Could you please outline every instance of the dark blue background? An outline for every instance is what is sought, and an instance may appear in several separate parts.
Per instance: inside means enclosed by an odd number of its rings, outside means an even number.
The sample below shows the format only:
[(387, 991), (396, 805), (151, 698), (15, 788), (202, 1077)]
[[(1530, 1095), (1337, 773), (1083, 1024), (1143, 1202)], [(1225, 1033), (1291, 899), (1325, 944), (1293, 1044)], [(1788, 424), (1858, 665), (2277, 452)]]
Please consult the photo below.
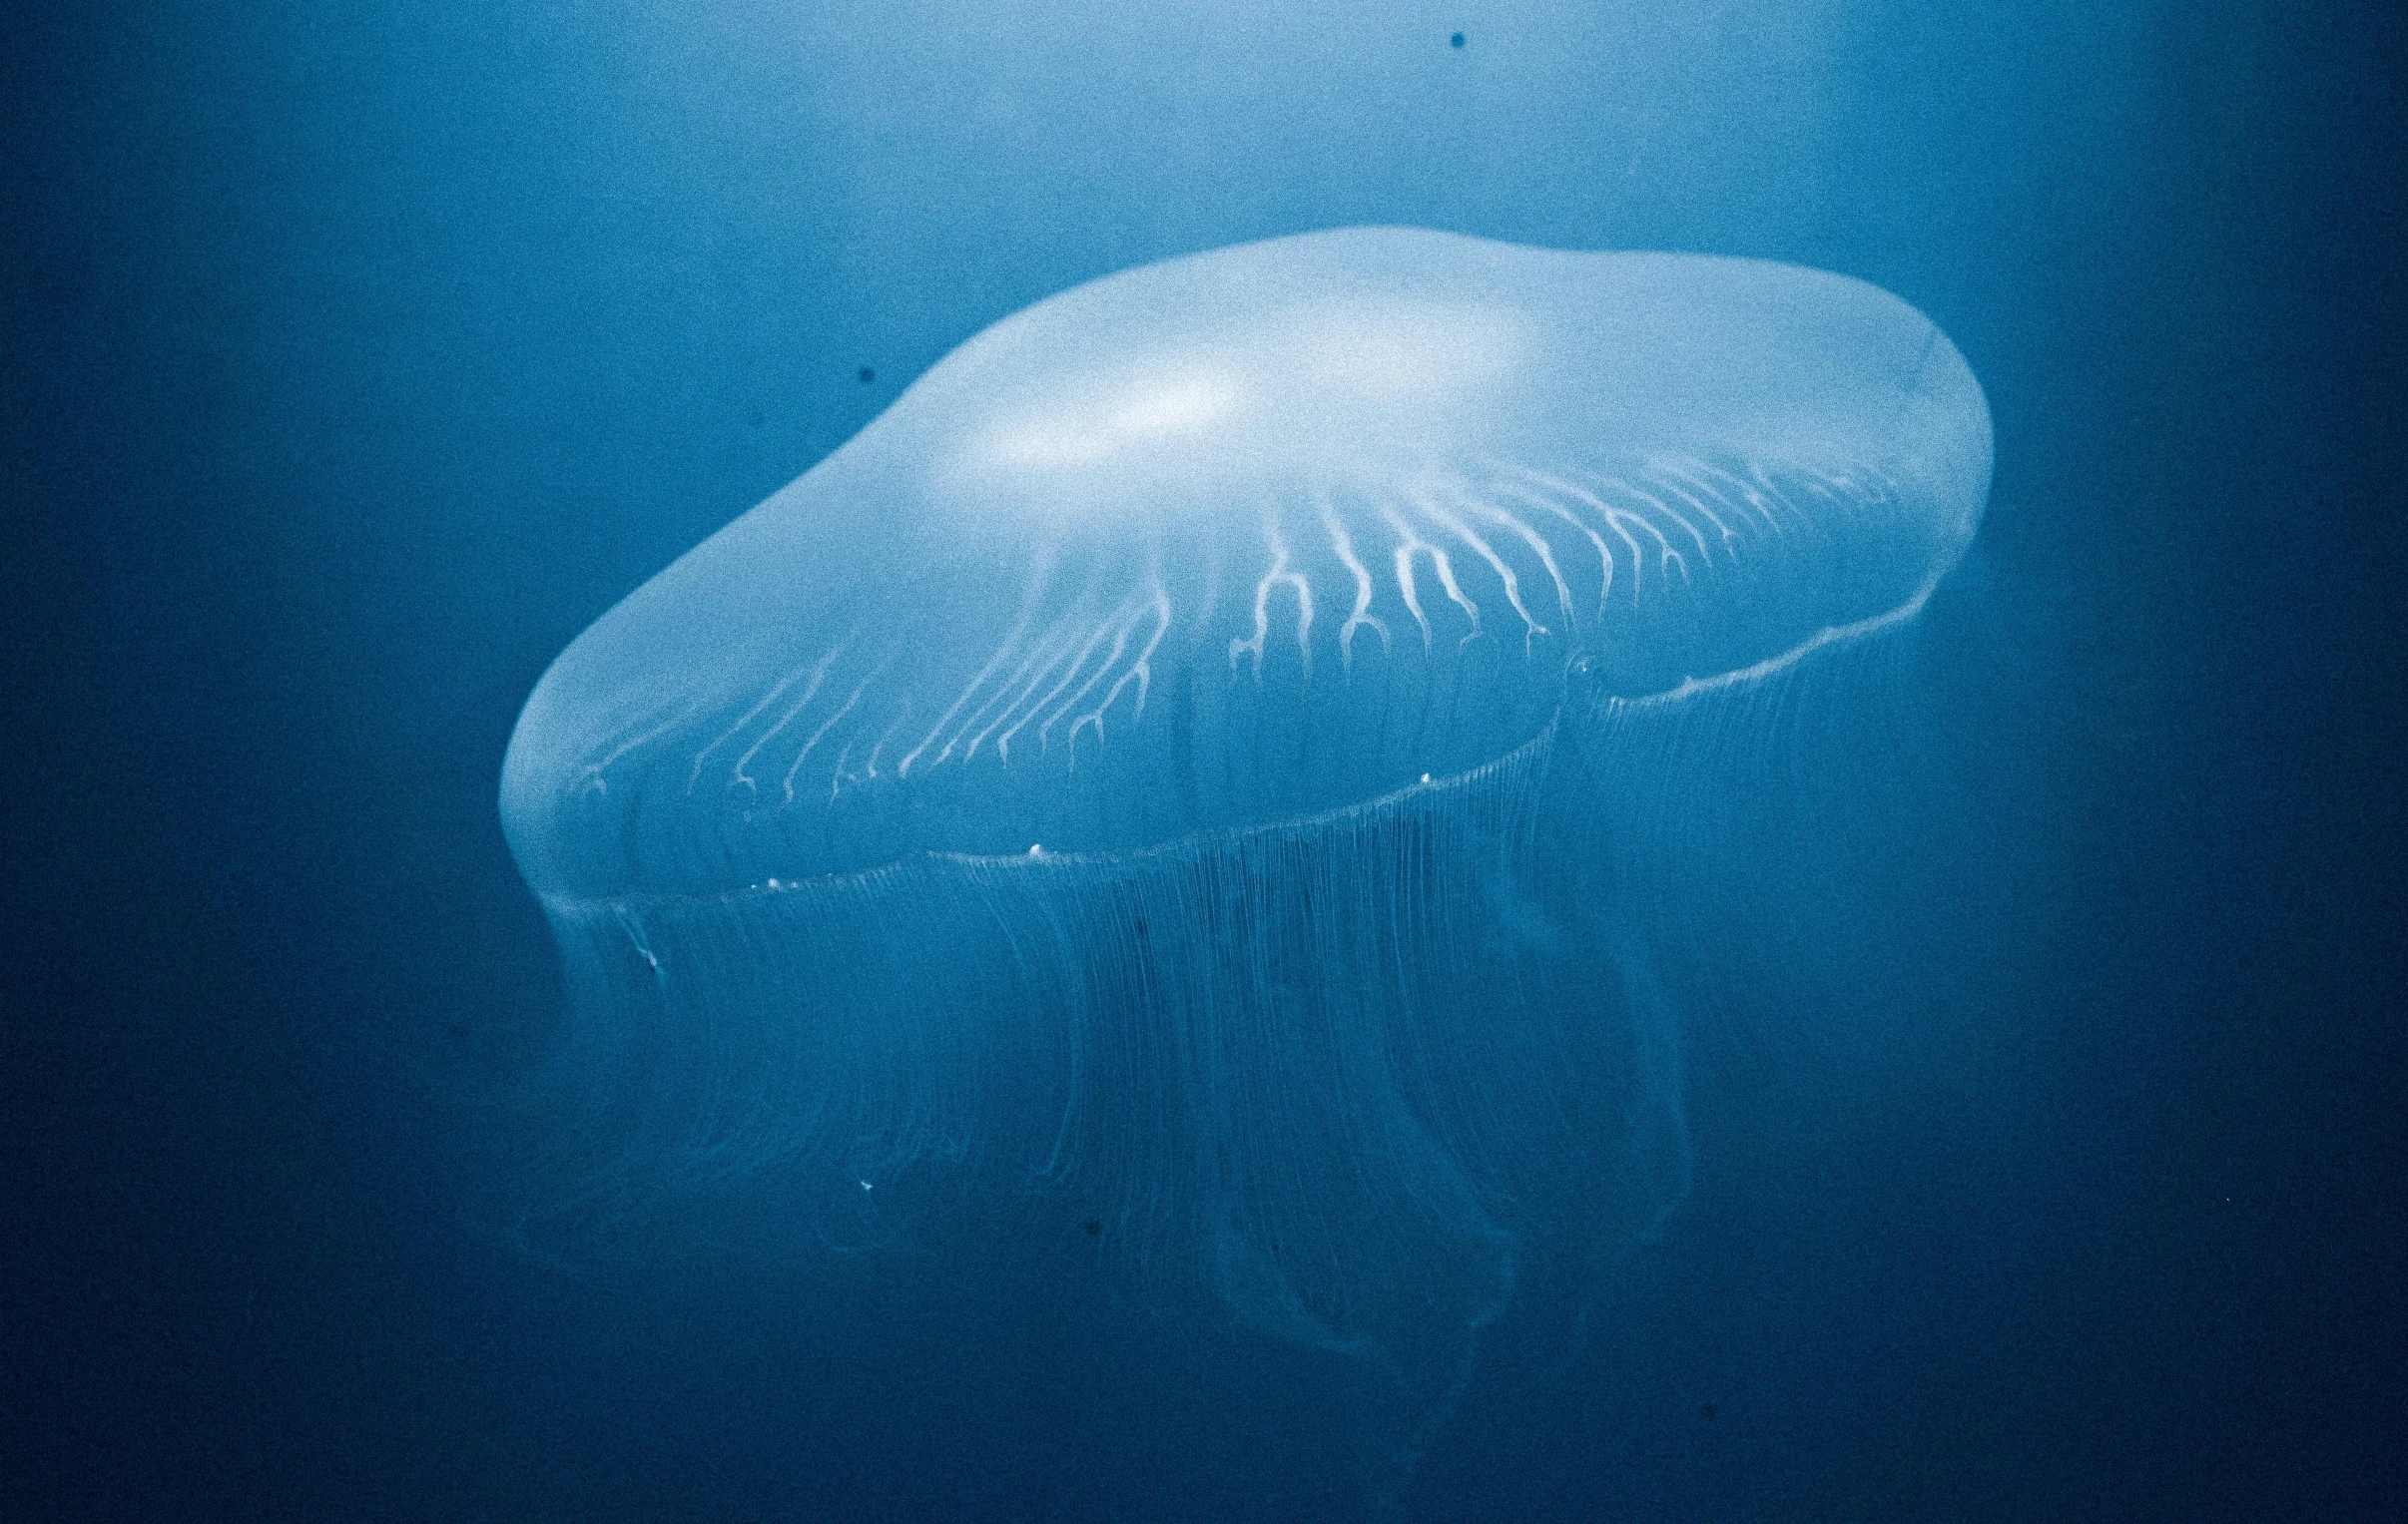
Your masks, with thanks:
[(605, 1268), (526, 1261), (476, 1226), (478, 1182), (511, 1147), (490, 1105), (541, 1051), (560, 998), (551, 948), (500, 842), (492, 786), (516, 707), (553, 653), (619, 595), (843, 440), (955, 341), (1034, 297), (1137, 260), (1320, 225), (1406, 220), (1529, 242), (1760, 254), (1843, 269), (1894, 288), (1949, 327), (1992, 394), (1999, 482), (1982, 544), (1927, 615), (1921, 693), (1967, 816), (1803, 996), (1801, 1029), (1700, 1039), (1698, 1189), (1668, 1241), (1617, 1267), (1577, 1345), (1491, 1366), (1413, 1499), (1433, 1517), (2396, 1519), (2408, 1510), (2402, 901), (2403, 227), (2408, 25), (2395, 7), (1856, 3), (1621, 14), (1602, 6), (1334, 6), (1304, 24), (1238, 3), (1113, 18), (1063, 7), (205, 2), (8, 8), (0, 35), (5, 538), (0, 550), (4, 977), (0, 990), (0, 1513), (53, 1518), (1299, 1517), (1350, 1513), (1342, 1372), (1151, 1316), (1077, 1233), (998, 1248), (938, 1275), (669, 1244)]

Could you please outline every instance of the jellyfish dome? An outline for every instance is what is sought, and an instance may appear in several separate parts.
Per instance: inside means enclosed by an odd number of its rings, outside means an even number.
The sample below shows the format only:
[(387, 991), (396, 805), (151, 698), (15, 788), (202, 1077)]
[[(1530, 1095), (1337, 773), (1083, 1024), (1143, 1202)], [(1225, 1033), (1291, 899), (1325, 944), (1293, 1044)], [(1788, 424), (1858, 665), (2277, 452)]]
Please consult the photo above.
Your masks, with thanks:
[[(595, 1078), (579, 1202), (605, 1216), (642, 1198), (768, 1179), (835, 1233), (876, 1189), (944, 1175), (1100, 1219), (1249, 1328), (1362, 1356), (1435, 1409), (1511, 1289), (1525, 1245), (1584, 1223), (1643, 1229), (1682, 1189), (1678, 1008), (1660, 927), (1716, 869), (1690, 852), (1643, 861), (1635, 812), (1711, 810), (1739, 785), (1716, 760), (1774, 746), (1759, 696), (1904, 627), (1976, 532), (1991, 471), (1988, 410), (1964, 358), (1926, 317), (1883, 291), (1835, 274), (1734, 257), (1546, 252), (1421, 230), (1355, 229), (1257, 243), (1123, 271), (1037, 303), (963, 343), (846, 446), (639, 589), (568, 647), (527, 703), (505, 762), (501, 807), (512, 850), (557, 932), (575, 987), (567, 1045)], [(1784, 700), (1841, 714), (1861, 701), (1861, 674)]]

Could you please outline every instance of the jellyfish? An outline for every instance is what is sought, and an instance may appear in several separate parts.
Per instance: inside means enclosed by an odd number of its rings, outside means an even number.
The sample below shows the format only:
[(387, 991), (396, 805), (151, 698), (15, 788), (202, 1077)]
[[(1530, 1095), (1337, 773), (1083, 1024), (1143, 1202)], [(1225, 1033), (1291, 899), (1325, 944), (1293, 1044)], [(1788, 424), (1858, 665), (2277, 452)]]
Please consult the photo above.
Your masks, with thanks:
[(585, 1111), (543, 1212), (556, 1222), (625, 1223), (663, 1201), (740, 1191), (842, 1250), (873, 1251), (896, 1234), (971, 1234), (968, 1199), (1056, 1219), (1126, 1251), (1163, 1294), (1288, 1343), (1347, 1356), (1395, 1396), (1380, 1469), (1391, 1497), (1466, 1384), (1483, 1332), (1510, 1306), (1527, 1256), (1570, 1241), (1643, 1239), (1684, 1196), (1691, 1160), (1682, 1078), (1689, 971), (1749, 932), (1736, 883), (1751, 821), (1797, 781), (1866, 762), (1898, 641), (1977, 531), (1992, 465), (1988, 408), (1965, 359), (1922, 313), (1859, 280), (1779, 263), (1685, 254), (1551, 252), (1414, 229), (1349, 229), (1249, 244), (1118, 272), (1039, 302), (961, 344), (844, 447), (633, 592), (560, 655), (527, 702), (504, 762), (500, 808), (513, 854), (554, 929), (572, 987), (561, 1052)]

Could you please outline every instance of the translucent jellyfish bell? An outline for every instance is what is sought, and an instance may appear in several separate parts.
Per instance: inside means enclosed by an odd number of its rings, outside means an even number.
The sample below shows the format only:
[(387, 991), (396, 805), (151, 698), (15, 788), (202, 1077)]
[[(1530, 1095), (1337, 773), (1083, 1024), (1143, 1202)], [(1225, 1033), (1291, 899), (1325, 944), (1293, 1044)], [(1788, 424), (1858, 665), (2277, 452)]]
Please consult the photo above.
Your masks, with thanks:
[[(1244, 1322), (1301, 1342), (1363, 1353), (1421, 1414), (1445, 1410), (1477, 1333), (1506, 1301), (1522, 1247), (1575, 1221), (1651, 1222), (1682, 1183), (1677, 1016), (1658, 912), (1713, 864), (1634, 858), (1633, 800), (1660, 814), (1712, 808), (1733, 779), (1703, 762), (1770, 746), (1747, 696), (1904, 624), (1970, 542), (1988, 489), (1991, 433), (1981, 391), (1955, 347), (1919, 312), (1860, 281), (1780, 264), (1685, 255), (1557, 253), (1393, 228), (1279, 239), (1134, 269), (1045, 300), (964, 343), (841, 451), (667, 569), (584, 633), (541, 680), (511, 741), (501, 799), (512, 850), (555, 925), (578, 987), (572, 1042), (608, 1119), (581, 1198), (602, 1209), (744, 1177), (785, 1182), (802, 1214), (911, 1176), (962, 1169), (1040, 1202), (1068, 1198), (1181, 1264)], [(1864, 698), (1861, 674), (1808, 696), (1842, 721)]]
[(1492, 762), (1538, 735), (1555, 711), (1567, 657), (1591, 652), (1625, 694), (1668, 688), (1772, 659), (1817, 634), (1911, 608), (1970, 538), (1988, 474), (1988, 428), (1977, 385), (1954, 348), (1916, 311), (1859, 281), (1789, 266), (1698, 256), (1545, 253), (1423, 231), (1353, 230), (1252, 245), (1128, 271), (1039, 303), (964, 343), (836, 455), (665, 571), (581, 637), (543, 679), (514, 738), (503, 799), (512, 841), (541, 895), (709, 893), (881, 866), (914, 851), (1126, 853), (1192, 834), (1294, 819)]

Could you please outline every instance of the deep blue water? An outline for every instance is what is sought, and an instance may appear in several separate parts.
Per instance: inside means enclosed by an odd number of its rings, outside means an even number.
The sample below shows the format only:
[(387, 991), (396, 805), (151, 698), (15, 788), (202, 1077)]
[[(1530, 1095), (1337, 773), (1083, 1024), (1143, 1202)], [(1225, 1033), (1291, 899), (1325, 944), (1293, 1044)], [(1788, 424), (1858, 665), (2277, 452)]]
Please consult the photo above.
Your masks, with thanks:
[(1989, 391), (1997, 480), (1980, 541), (1923, 617), (1913, 698), (1958, 802), (1923, 854), (1791, 929), (1788, 1019), (1700, 1026), (1691, 1074), (1696, 1183), (1663, 1239), (1616, 1259), (1570, 1322), (1504, 1342), (1427, 1458), (1404, 1512), (1429, 1518), (2396, 1518), (2405, 1508), (2401, 890), (2401, 186), (2408, 25), (2394, 10), (2112, 5), (287, 5), (16, 9), (5, 23), (5, 681), (9, 983), (0, 1003), (6, 1242), (0, 1308), (0, 1511), (48, 1518), (1347, 1518), (1364, 1512), (1338, 1362), (1161, 1314), (1076, 1226), (897, 1261), (768, 1253), (741, 1236), (671, 1238), (570, 1265), (522, 1254), (478, 1217), (488, 1180), (519, 1146), (499, 1106), (548, 1048), (563, 1000), (555, 949), (505, 850), (493, 804), (503, 744), (533, 682), (568, 640), (668, 561), (834, 449), (955, 343), (1034, 298), (1142, 260), (1316, 227), (1404, 222), (1540, 245), (1756, 254), (1845, 271), (1900, 293), (1948, 329)]

